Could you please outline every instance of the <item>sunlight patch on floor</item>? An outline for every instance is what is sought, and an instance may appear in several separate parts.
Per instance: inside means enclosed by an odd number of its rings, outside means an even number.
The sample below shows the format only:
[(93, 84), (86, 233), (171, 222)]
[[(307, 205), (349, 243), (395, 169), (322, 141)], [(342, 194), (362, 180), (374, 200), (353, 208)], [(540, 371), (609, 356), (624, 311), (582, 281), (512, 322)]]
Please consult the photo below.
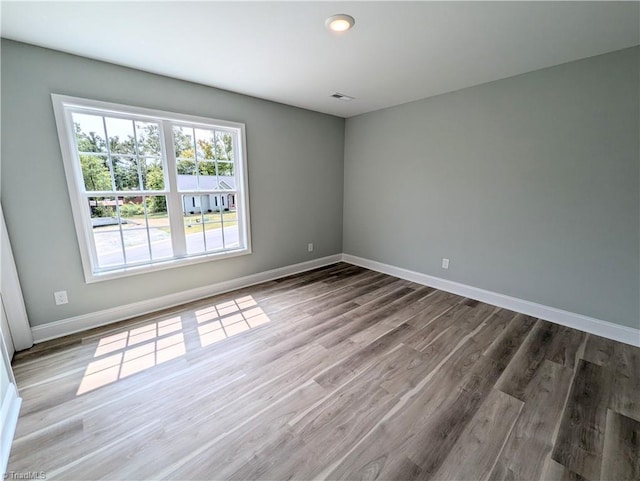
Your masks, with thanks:
[[(183, 317), (179, 315), (170, 318), (136, 327), (126, 331), (109, 335), (100, 339), (93, 357), (93, 361), (88, 364), (76, 394), (81, 395), (187, 354), (186, 348)], [(195, 316), (199, 340), (202, 347), (210, 345), (269, 322), (269, 318), (259, 306), (252, 296), (248, 295), (235, 299), (211, 305), (195, 311)]]
[(198, 333), (200, 337), (201, 346), (207, 346), (232, 336), (249, 330), (270, 321), (270, 319), (258, 305), (252, 296), (245, 296), (240, 298), (224, 302), (195, 311), (198, 324)]
[(181, 356), (186, 353), (182, 322), (180, 315), (169, 319), (156, 322), (102, 338), (98, 343), (94, 356), (95, 360), (88, 364), (76, 395), (83, 394)]

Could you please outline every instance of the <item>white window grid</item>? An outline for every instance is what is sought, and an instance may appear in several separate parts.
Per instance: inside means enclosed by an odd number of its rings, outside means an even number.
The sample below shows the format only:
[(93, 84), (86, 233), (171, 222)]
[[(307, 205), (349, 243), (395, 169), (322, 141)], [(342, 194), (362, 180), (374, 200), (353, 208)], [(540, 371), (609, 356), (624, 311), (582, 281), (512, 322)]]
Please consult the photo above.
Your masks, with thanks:
[[(244, 124), (97, 101), (52, 94), (67, 179), (86, 281), (91, 282), (215, 259), (251, 253), (246, 165)], [(91, 198), (115, 198), (116, 219), (122, 219), (118, 198), (135, 197), (149, 198), (155, 196), (165, 196), (173, 253), (173, 257), (155, 259), (151, 247), (147, 205), (143, 200), (145, 226), (136, 230), (146, 230), (150, 260), (128, 262), (121, 223), (119, 227), (124, 262), (119, 265), (104, 267), (99, 266), (98, 255), (92, 236), (92, 223), (88, 206)], [(232, 161), (214, 159), (216, 174), (218, 178), (218, 162), (232, 165), (236, 189), (178, 189), (177, 161), (181, 159), (176, 157), (173, 134), (173, 127), (183, 127), (213, 131), (215, 137), (217, 133), (231, 135), (234, 155)], [(207, 195), (231, 195), (235, 200), (238, 234), (238, 245), (226, 246), (224, 234), (224, 209), (218, 211), (222, 236), (222, 247), (208, 250), (205, 229), (205, 221), (201, 222), (205, 248), (204, 252), (189, 253), (186, 246), (183, 217), (183, 196), (197, 197)], [(78, 149), (73, 124), (73, 113), (102, 116), (107, 152), (83, 152)], [(112, 185), (110, 190), (89, 190), (85, 188), (79, 155), (86, 155), (107, 158)], [(111, 152), (106, 118), (122, 119), (133, 122), (135, 151), (131, 155)], [(134, 159), (137, 166), (139, 189), (117, 190), (113, 159)], [(159, 124), (160, 156), (140, 152), (136, 121)], [(164, 189), (145, 189), (140, 161), (149, 159), (161, 162), (163, 173)], [(198, 177), (196, 136), (192, 135), (197, 179)]]

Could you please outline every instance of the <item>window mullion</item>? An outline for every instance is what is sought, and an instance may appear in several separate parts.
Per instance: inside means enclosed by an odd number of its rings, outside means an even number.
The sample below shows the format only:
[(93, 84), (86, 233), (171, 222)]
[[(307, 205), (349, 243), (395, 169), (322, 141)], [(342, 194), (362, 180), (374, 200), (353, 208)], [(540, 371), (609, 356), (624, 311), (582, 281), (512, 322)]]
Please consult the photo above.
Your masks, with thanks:
[(183, 257), (187, 255), (186, 242), (182, 214), (182, 205), (180, 193), (178, 191), (176, 161), (172, 127), (170, 122), (162, 121), (162, 136), (166, 161), (166, 179), (169, 185), (169, 191), (167, 195), (167, 207), (169, 215), (169, 219), (174, 256), (177, 257)]
[(228, 196), (228, 194), (220, 194), (221, 204), (219, 207), (220, 221), (221, 231), (222, 245), (224, 250), (226, 247), (225, 237), (224, 220), (224, 201), (222, 200), (224, 196)]
[[(142, 168), (141, 161), (140, 150), (138, 142), (138, 134), (137, 129), (136, 122), (132, 120), (133, 126), (134, 135), (135, 155), (137, 166), (139, 185), (140, 189), (143, 190), (147, 188), (143, 181)], [(146, 160), (145, 162), (145, 168), (146, 166)]]
[[(91, 215), (90, 194), (87, 194), (79, 196), (82, 200), (82, 207), (88, 206), (90, 208), (87, 210), (83, 210), (86, 222), (87, 222), (88, 230), (85, 232), (90, 255), (94, 266), (99, 266), (98, 260), (98, 256), (96, 247), (94, 239), (93, 227), (93, 223)], [(97, 204), (97, 197), (93, 197), (94, 200)]]
[(143, 196), (143, 207), (145, 222), (145, 226), (147, 234), (147, 244), (149, 255), (150, 262), (154, 260), (151, 245), (151, 232), (149, 227), (148, 206), (147, 201), (148, 197)]
[(103, 127), (105, 134), (105, 142), (107, 157), (108, 164), (110, 172), (111, 177), (112, 191), (116, 191), (117, 189), (115, 181), (115, 165), (113, 165), (113, 160), (111, 154), (109, 139), (109, 135), (107, 131), (106, 120), (104, 116), (102, 116)]
[(248, 211), (244, 201), (246, 196), (245, 187), (245, 165), (241, 165), (240, 155), (244, 156), (244, 153), (240, 154), (244, 149), (244, 144), (240, 143), (241, 139), (235, 134), (232, 138), (232, 143), (233, 155), (231, 159), (234, 167), (235, 185), (236, 190), (235, 194), (236, 216), (236, 223), (238, 231), (238, 239), (239, 245), (246, 246), (249, 241), (248, 234), (245, 228), (246, 224), (245, 215), (248, 215)]

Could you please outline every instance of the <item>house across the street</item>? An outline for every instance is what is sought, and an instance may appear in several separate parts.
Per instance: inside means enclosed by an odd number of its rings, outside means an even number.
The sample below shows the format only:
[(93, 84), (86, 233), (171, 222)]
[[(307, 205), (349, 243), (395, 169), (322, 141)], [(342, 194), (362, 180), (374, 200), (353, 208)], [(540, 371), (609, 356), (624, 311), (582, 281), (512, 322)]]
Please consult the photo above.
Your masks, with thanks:
[[(186, 214), (192, 214), (204, 212), (214, 212), (222, 210), (227, 210), (235, 208), (235, 194), (222, 192), (217, 194), (207, 193), (196, 195), (183, 195), (183, 212)], [(223, 190), (235, 190), (235, 178), (232, 176), (178, 175), (177, 178), (179, 191), (191, 191), (200, 190), (204, 191)]]

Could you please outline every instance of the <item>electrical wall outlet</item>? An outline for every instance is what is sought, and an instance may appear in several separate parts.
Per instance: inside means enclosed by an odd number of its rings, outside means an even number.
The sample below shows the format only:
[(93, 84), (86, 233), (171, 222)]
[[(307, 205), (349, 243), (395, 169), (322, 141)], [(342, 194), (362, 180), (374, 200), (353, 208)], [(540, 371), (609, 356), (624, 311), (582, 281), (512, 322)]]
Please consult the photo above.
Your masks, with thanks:
[(445, 258), (442, 258), (442, 268), (444, 269), (448, 269), (449, 267), (449, 259)]
[(314, 244), (312, 243), (308, 243), (308, 252), (313, 252), (314, 248)]
[(56, 291), (58, 292), (54, 292), (54, 297), (56, 305), (60, 305), (67, 304), (68, 302), (67, 291)]

